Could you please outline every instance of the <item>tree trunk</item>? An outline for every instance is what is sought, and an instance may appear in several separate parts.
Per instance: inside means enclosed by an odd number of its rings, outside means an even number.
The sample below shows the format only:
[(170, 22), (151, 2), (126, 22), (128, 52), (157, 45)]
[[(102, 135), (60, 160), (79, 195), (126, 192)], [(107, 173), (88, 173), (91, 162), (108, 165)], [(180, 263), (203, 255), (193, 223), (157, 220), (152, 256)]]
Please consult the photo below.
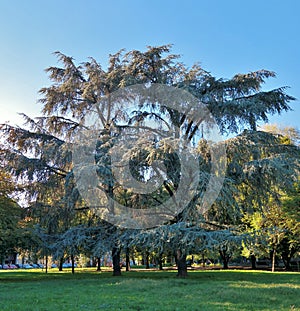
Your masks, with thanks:
[(228, 269), (228, 264), (229, 260), (225, 259), (223, 259), (223, 269)]
[(145, 261), (146, 269), (149, 269), (150, 268), (149, 259), (149, 253), (150, 252), (146, 251), (145, 256)]
[(71, 260), (72, 270), (72, 274), (76, 273), (75, 272), (75, 260), (74, 255), (71, 255)]
[(286, 271), (290, 271), (292, 270), (290, 264), (291, 258), (292, 257), (285, 254), (283, 254), (282, 257), (283, 263), (284, 261), (285, 269)]
[(286, 259), (285, 263), (285, 267), (287, 271), (291, 271), (292, 270), (291, 267), (290, 263), (291, 259), (291, 258), (289, 255)]
[(276, 271), (275, 270), (276, 256), (276, 248), (274, 248), (272, 252), (272, 272)]
[(281, 247), (284, 247), (282, 252), (280, 253), (282, 254), (281, 256), (285, 266), (285, 270), (287, 271), (291, 271), (292, 270), (291, 267), (290, 262), (292, 258), (295, 254), (297, 252), (297, 248), (292, 247), (290, 250), (288, 243), (283, 244), (282, 242), (283, 246)]
[(59, 263), (59, 271), (62, 271), (63, 269), (62, 265), (63, 267), (63, 258), (64, 257), (60, 258)]
[(119, 276), (121, 275), (120, 258), (120, 248), (116, 247), (113, 247), (112, 252), (113, 269), (113, 276)]
[(101, 271), (101, 257), (97, 257), (97, 270), (95, 271)]
[(130, 255), (129, 248), (127, 248), (126, 251), (126, 271), (130, 271)]
[(177, 252), (177, 259), (176, 257), (178, 271), (177, 276), (181, 278), (183, 278), (187, 277), (187, 269), (186, 258), (186, 254), (183, 254), (181, 250), (178, 249)]
[(47, 275), (48, 271), (48, 255), (46, 255), (45, 268), (45, 272)]
[(252, 269), (256, 269), (256, 256), (255, 255), (251, 255), (250, 260), (251, 258), (251, 265)]
[(163, 261), (162, 254), (159, 254), (158, 260), (159, 270), (163, 270)]
[(228, 254), (227, 253), (226, 249), (222, 250), (219, 251), (223, 264), (223, 269), (228, 269), (228, 267), (229, 261), (231, 256)]

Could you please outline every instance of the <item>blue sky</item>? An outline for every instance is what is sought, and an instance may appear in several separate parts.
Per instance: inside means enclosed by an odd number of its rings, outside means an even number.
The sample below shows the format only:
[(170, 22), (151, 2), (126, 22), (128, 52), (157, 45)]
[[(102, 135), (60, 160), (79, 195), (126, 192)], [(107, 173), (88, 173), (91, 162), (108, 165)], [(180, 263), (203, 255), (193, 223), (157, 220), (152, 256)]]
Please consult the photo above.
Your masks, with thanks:
[(270, 118), (270, 122), (299, 127), (300, 109), (300, 1), (296, 0), (279, 1), (275, 0), (209, 0), (187, 0), (183, 1), (169, 0), (135, 0), (129, 1), (114, 0), (110, 1), (94, 0), (54, 0), (48, 1), (36, 0), (0, 0), (0, 122), (9, 121), (14, 124), (21, 122), (16, 112), (23, 112), (31, 116), (38, 116), (41, 108), (37, 103), (39, 89), (50, 84), (44, 69), (57, 64), (56, 58), (51, 53), (58, 50), (75, 58), (78, 63), (86, 61), (89, 56), (96, 58), (100, 63), (106, 64), (108, 54), (117, 52), (121, 48), (130, 49), (144, 49), (148, 45), (174, 44), (173, 52), (182, 55), (183, 62), (190, 66), (195, 62), (200, 62), (203, 67), (217, 77), (229, 78), (236, 74), (262, 69), (271, 70), (277, 72), (277, 78), (269, 80), (264, 86), (266, 90), (282, 86), (290, 86), (288, 93), (298, 99), (291, 105), (294, 111)]

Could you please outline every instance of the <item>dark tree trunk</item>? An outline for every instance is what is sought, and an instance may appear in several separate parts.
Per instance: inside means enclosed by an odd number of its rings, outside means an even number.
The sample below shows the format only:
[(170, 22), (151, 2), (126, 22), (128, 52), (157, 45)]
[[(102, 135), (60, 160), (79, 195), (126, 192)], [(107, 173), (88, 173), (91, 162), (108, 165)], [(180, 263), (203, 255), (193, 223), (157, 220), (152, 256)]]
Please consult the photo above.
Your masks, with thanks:
[(251, 261), (251, 265), (252, 269), (256, 269), (256, 256), (255, 255), (251, 255), (250, 257)]
[(292, 258), (288, 256), (284, 258), (283, 256), (282, 256), (285, 267), (286, 272), (287, 271), (291, 271), (292, 270), (291, 267), (290, 263), (291, 259)]
[(46, 255), (45, 268), (46, 275), (48, 272), (48, 255)]
[(145, 256), (145, 261), (146, 269), (149, 269), (150, 268), (149, 259), (149, 253), (150, 252), (146, 251)]
[(223, 259), (223, 269), (228, 269), (228, 264), (229, 260), (225, 259)]
[(95, 271), (101, 271), (101, 257), (97, 257), (97, 270)]
[(130, 255), (129, 248), (127, 248), (126, 251), (126, 271), (130, 271)]
[(228, 254), (226, 249), (222, 250), (219, 251), (223, 264), (223, 269), (228, 269), (229, 259), (230, 261), (231, 256)]
[(63, 267), (63, 259), (64, 261), (63, 256), (61, 259), (60, 257), (59, 264), (59, 271), (62, 271), (63, 269), (62, 265)]
[(285, 253), (282, 254), (282, 259), (284, 263), (285, 267), (286, 272), (287, 271), (291, 271), (292, 269), (290, 263), (290, 262), (292, 258), (292, 256), (290, 256)]
[(120, 248), (116, 247), (113, 247), (112, 252), (113, 269), (113, 276), (119, 276), (121, 275), (120, 258)]
[(159, 254), (158, 260), (159, 270), (163, 270), (163, 261), (162, 254)]
[(290, 249), (290, 246), (287, 240), (285, 239), (284, 238), (280, 245), (281, 249), (281, 256), (285, 266), (285, 268), (287, 271), (291, 271), (292, 269), (290, 263), (290, 262), (292, 258), (295, 254), (297, 252), (297, 248), (291, 247)]
[(76, 273), (75, 272), (75, 260), (74, 255), (71, 255), (71, 260), (72, 270), (72, 274)]
[(177, 267), (178, 271), (177, 276), (183, 278), (187, 277), (187, 269), (186, 258), (186, 254), (183, 254), (181, 250), (178, 249), (177, 252), (176, 260), (177, 262)]

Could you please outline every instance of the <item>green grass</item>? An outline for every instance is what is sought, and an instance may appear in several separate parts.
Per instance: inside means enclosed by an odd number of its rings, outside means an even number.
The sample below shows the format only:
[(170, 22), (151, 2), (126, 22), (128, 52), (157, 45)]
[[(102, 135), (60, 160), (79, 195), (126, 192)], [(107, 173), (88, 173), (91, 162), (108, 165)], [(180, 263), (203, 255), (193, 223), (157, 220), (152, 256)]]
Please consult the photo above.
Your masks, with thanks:
[(252, 271), (190, 271), (187, 279), (177, 279), (175, 271), (124, 272), (122, 277), (112, 277), (110, 272), (95, 272), (83, 270), (74, 274), (68, 273), (51, 272), (47, 274), (41, 271), (19, 271), (0, 271), (0, 311), (7, 311), (28, 310), (32, 311), (73, 310), (160, 310), (186, 310), (190, 311), (197, 310), (230, 310), (235, 311), (248, 310), (300, 310), (300, 273), (276, 273)]

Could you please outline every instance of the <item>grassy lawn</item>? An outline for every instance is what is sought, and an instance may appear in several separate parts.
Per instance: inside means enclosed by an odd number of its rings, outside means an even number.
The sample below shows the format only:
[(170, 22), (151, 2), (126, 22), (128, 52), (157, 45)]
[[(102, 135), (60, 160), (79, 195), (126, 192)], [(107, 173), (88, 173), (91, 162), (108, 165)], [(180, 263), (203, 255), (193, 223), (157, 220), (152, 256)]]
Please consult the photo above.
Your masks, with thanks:
[(0, 271), (0, 311), (35, 310), (41, 311), (64, 310), (157, 310), (186, 310), (190, 311), (197, 310), (232, 310), (237, 311), (248, 310), (300, 310), (300, 273), (276, 273), (252, 271), (190, 271), (188, 279), (177, 279), (175, 271), (124, 272), (122, 277), (112, 277), (110, 272), (100, 272), (79, 270), (73, 276), (70, 272), (66, 273), (52, 272), (46, 274), (41, 271)]

